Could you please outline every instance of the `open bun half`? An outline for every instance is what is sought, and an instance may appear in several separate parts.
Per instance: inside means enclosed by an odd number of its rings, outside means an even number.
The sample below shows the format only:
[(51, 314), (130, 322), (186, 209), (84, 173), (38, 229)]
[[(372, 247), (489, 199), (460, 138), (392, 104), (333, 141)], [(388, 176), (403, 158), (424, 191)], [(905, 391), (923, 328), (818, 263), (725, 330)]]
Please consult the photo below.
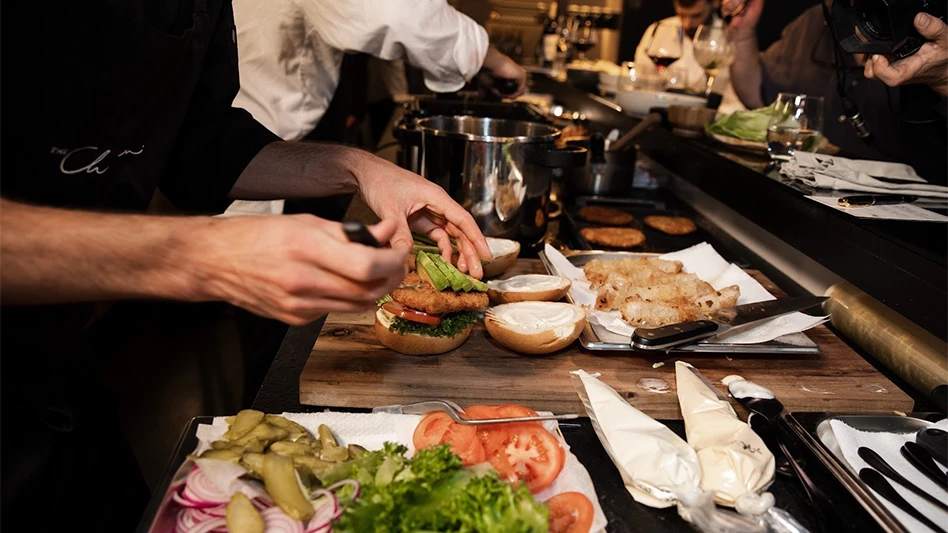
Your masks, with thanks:
[(520, 251), (520, 246), (519, 242), (507, 239), (503, 239), (490, 237), (486, 237), (487, 242), (493, 255), (493, 259), (483, 267), (484, 273), (484, 277), (495, 277), (504, 273), (516, 260)]
[(452, 337), (435, 337), (417, 334), (402, 334), (394, 332), (389, 329), (390, 321), (385, 316), (383, 311), (379, 309), (376, 314), (374, 329), (377, 337), (381, 344), (397, 352), (412, 355), (430, 355), (448, 352), (458, 347), (468, 339), (473, 328), (473, 324)]
[(529, 354), (547, 354), (565, 348), (578, 338), (586, 323), (586, 311), (582, 307), (562, 302), (540, 302), (532, 301), (504, 304), (489, 308), (484, 321), (488, 333), (502, 345), (517, 352)]
[(551, 302), (559, 300), (565, 296), (571, 287), (571, 279), (559, 276), (536, 274), (517, 275), (504, 280), (492, 280), (488, 282), (488, 295), (491, 303), (497, 305), (501, 304), (528, 301), (546, 301)]

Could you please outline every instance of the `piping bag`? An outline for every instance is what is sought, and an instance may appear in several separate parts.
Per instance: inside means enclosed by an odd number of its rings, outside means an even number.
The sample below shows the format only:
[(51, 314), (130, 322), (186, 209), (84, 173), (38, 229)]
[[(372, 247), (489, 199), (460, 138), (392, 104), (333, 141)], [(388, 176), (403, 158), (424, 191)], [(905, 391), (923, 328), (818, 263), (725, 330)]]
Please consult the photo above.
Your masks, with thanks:
[(808, 531), (787, 513), (776, 507), (773, 495), (764, 491), (774, 481), (775, 457), (760, 437), (746, 422), (740, 420), (727, 398), (690, 364), (683, 361), (676, 361), (676, 386), (688, 442), (695, 450), (702, 472), (700, 487), (703, 492), (713, 494), (715, 502), (724, 506), (733, 507), (741, 514), (763, 522), (773, 531), (793, 531), (801, 532)]
[(720, 511), (715, 507), (712, 493), (700, 491), (701, 469), (695, 450), (666, 426), (633, 407), (613, 389), (592, 375), (582, 370), (572, 372), (573, 384), (584, 405), (602, 445), (618, 469), (627, 490), (637, 502), (654, 508), (665, 508), (676, 505), (680, 516), (706, 533), (767, 533), (768, 529), (761, 523), (730, 512)]
[(617, 468), (630, 495), (639, 503), (656, 508), (665, 508), (676, 505), (680, 516), (705, 533), (801, 533), (807, 531), (802, 528), (776, 528), (768, 522), (756, 517), (748, 517), (732, 512), (718, 509), (714, 503), (714, 493), (700, 489), (702, 473), (698, 455), (692, 447), (666, 426), (633, 407), (613, 389), (592, 375), (582, 370), (572, 371), (572, 380), (601, 443)]

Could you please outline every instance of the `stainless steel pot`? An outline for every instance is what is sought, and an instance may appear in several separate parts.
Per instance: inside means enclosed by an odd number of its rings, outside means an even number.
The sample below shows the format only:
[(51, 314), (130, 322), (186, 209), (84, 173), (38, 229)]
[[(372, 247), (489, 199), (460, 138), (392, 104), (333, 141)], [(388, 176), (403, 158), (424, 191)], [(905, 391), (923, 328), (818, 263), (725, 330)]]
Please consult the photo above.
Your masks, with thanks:
[(452, 197), (472, 214), (485, 235), (513, 239), (529, 246), (539, 242), (546, 232), (550, 185), (550, 169), (543, 156), (544, 152), (555, 153), (554, 142), (560, 134), (559, 129), (542, 123), (466, 116), (437, 116), (418, 120), (414, 128), (421, 133), (421, 174), (444, 188)]

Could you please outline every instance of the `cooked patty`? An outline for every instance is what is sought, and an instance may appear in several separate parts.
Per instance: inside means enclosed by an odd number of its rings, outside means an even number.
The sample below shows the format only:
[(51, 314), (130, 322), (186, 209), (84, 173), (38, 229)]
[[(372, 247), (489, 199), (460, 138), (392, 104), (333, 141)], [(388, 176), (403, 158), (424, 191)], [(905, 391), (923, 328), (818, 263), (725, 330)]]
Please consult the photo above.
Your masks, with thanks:
[(653, 228), (668, 234), (675, 235), (684, 235), (694, 232), (697, 228), (693, 221), (685, 217), (665, 216), (648, 216), (643, 219), (645, 224)]
[(584, 228), (580, 230), (582, 235), (588, 242), (605, 246), (616, 248), (629, 248), (640, 245), (645, 242), (645, 236), (641, 231), (631, 228), (624, 228), (607, 227), (603, 228)]
[(580, 218), (586, 221), (598, 224), (614, 226), (626, 225), (632, 222), (634, 218), (631, 214), (617, 209), (598, 206), (587, 206), (580, 208), (577, 212)]
[(391, 295), (394, 300), (410, 308), (433, 314), (443, 314), (468, 310), (475, 310), (483, 308), (489, 304), (487, 292), (455, 292), (449, 289), (444, 291), (437, 291), (433, 286), (422, 280), (417, 273), (411, 272), (405, 278), (401, 285), (413, 288), (401, 288), (393, 290)]

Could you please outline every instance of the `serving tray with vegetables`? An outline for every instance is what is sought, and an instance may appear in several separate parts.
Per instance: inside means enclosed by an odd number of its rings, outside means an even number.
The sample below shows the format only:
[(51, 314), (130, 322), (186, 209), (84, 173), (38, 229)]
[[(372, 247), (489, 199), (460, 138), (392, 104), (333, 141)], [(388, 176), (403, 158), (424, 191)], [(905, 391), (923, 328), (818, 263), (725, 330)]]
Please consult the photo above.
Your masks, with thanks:
[[(138, 531), (153, 533), (203, 533), (229, 531), (239, 533), (313, 533), (359, 531), (475, 531), (572, 532), (601, 531), (607, 526), (588, 472), (570, 452), (554, 421), (483, 426), (461, 426), (437, 413), (414, 415), (339, 413), (332, 412), (268, 414), (247, 410), (233, 417), (205, 419), (211, 423), (192, 424), (181, 442), (193, 447), (176, 470), (152, 520), (142, 524)], [(470, 417), (495, 418), (502, 414), (530, 414), (534, 411), (522, 406), (468, 406)]]

